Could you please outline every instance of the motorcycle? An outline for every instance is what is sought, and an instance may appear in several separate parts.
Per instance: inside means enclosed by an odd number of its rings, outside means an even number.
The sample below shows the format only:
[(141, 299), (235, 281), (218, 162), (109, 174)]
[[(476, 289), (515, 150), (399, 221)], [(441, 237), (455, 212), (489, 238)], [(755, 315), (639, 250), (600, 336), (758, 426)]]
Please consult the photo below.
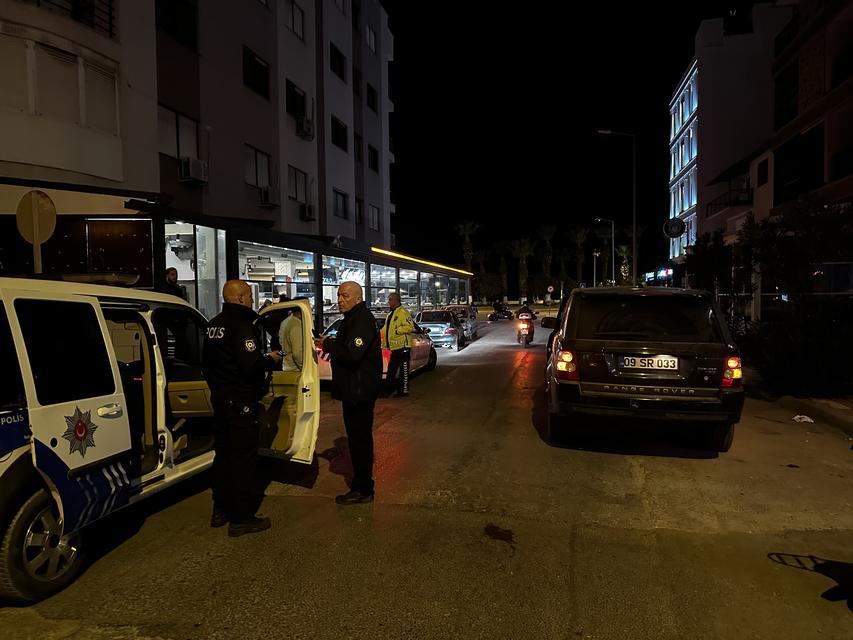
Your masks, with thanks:
[(512, 311), (505, 305), (495, 306), (495, 311), (487, 316), (488, 321), (497, 321), (503, 319), (513, 319), (514, 315)]
[(525, 312), (518, 315), (517, 336), (517, 342), (521, 344), (525, 349), (532, 342), (534, 335), (534, 327), (533, 322), (534, 318), (534, 314)]

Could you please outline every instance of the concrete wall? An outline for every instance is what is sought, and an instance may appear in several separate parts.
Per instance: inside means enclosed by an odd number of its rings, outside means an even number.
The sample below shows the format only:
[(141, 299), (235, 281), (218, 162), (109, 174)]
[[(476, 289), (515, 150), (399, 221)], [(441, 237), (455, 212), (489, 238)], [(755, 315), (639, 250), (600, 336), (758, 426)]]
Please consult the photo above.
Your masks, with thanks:
[[(159, 188), (159, 172), (156, 148), (157, 135), (154, 12), (153, 3), (117, 2), (117, 38), (111, 38), (68, 17), (28, 3), (4, 2), (0, 5), (0, 25), (4, 54), (3, 79), (7, 86), (28, 87), (25, 103), (7, 104), (0, 111), (0, 174), (11, 177), (156, 192)], [(38, 68), (46, 69), (45, 50), (40, 45), (55, 47), (67, 58), (62, 71), (69, 84), (38, 85)], [(93, 92), (99, 76), (90, 69), (92, 64), (115, 76), (113, 93)], [(22, 98), (20, 92), (6, 91), (8, 101)], [(109, 123), (104, 129), (96, 125), (106, 112)], [(75, 79), (73, 71), (75, 56), (78, 74)]]

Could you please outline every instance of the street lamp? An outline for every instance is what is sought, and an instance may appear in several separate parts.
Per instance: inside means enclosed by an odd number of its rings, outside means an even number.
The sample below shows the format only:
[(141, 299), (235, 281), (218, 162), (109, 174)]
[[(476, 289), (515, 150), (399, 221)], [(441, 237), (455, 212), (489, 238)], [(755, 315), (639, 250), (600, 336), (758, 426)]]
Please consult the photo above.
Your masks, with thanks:
[(632, 285), (637, 286), (637, 225), (636, 221), (637, 213), (636, 160), (636, 135), (632, 133), (607, 130), (597, 130), (600, 135), (610, 135), (630, 137), (632, 141), (632, 183), (633, 199), (632, 230)]
[(597, 285), (596, 271), (597, 259), (600, 255), (600, 251), (596, 250), (593, 250), (593, 287), (596, 287)]
[(597, 217), (593, 221), (597, 223), (604, 222), (610, 222), (611, 226), (611, 246), (612, 250), (611, 273), (613, 283), (616, 284), (615, 273), (615, 225), (614, 220)]

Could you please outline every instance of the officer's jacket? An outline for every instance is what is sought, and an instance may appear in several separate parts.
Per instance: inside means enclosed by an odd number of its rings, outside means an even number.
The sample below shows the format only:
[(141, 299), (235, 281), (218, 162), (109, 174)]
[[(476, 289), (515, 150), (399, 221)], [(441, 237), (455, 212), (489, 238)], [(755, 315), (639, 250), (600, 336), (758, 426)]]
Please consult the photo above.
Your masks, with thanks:
[(334, 338), (327, 338), (322, 345), (324, 352), (331, 354), (332, 378), (332, 398), (346, 402), (374, 402), (379, 392), (383, 367), (379, 334), (374, 317), (362, 301), (344, 314), (344, 318)]
[(389, 313), (386, 319), (383, 332), (384, 332), (383, 346), (391, 350), (397, 350), (410, 346), (409, 336), (412, 332), (414, 327), (413, 320), (409, 311), (402, 306), (396, 307), (396, 309)]
[(234, 303), (224, 303), (222, 312), (208, 323), (204, 342), (203, 365), (205, 376), (211, 391), (212, 401), (217, 404), (225, 402), (258, 402), (265, 392), (266, 371), (275, 367), (274, 361), (262, 353), (262, 342), (257, 314), (250, 308)]

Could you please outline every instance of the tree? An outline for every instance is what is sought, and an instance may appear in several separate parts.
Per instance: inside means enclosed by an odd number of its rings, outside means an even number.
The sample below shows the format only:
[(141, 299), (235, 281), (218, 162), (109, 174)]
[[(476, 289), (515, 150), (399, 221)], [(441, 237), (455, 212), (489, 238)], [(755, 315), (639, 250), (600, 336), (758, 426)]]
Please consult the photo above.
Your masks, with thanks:
[(588, 228), (576, 225), (569, 228), (567, 232), (567, 236), (576, 260), (576, 279), (578, 283), (584, 279), (582, 274), (584, 259), (584, 248), (589, 232)]
[(537, 232), (542, 243), (543, 250), (541, 260), (544, 274), (546, 278), (551, 278), (551, 265), (553, 258), (553, 249), (551, 241), (556, 233), (556, 227), (552, 226), (544, 226), (539, 228)]
[(463, 254), (466, 270), (471, 271), (471, 265), (473, 257), (473, 246), (471, 241), (471, 237), (480, 227), (480, 225), (471, 221), (464, 221), (456, 224), (456, 230), (463, 240)]
[(492, 251), (495, 256), (499, 258), (499, 270), (501, 286), (501, 297), (505, 297), (508, 292), (508, 267), (506, 259), (509, 249), (508, 244), (504, 241), (498, 241), (492, 244)]
[(560, 298), (564, 293), (565, 285), (570, 278), (566, 269), (566, 262), (571, 254), (570, 250), (566, 247), (560, 247), (557, 252), (559, 268), (558, 276), (560, 287)]
[(484, 250), (480, 249), (474, 251), (472, 257), (472, 263), (477, 265), (478, 268), (475, 274), (474, 281), (477, 286), (477, 297), (481, 299), (485, 296), (484, 290), (487, 273), (485, 265), (486, 257), (486, 253)]
[(616, 248), (616, 253), (621, 259), (618, 271), (618, 276), (622, 283), (630, 282), (630, 270), (629, 261), (631, 254), (631, 248), (627, 245), (618, 245)]
[(534, 252), (534, 246), (533, 241), (529, 238), (521, 238), (512, 242), (510, 245), (513, 256), (518, 260), (519, 294), (519, 301), (523, 301), (527, 298), (528, 280), (528, 273), (527, 260)]
[(609, 225), (605, 226), (599, 226), (594, 229), (594, 234), (604, 243), (604, 248), (601, 253), (602, 263), (601, 280), (607, 282), (610, 276), (609, 265), (611, 250), (610, 245), (612, 238), (612, 233)]

